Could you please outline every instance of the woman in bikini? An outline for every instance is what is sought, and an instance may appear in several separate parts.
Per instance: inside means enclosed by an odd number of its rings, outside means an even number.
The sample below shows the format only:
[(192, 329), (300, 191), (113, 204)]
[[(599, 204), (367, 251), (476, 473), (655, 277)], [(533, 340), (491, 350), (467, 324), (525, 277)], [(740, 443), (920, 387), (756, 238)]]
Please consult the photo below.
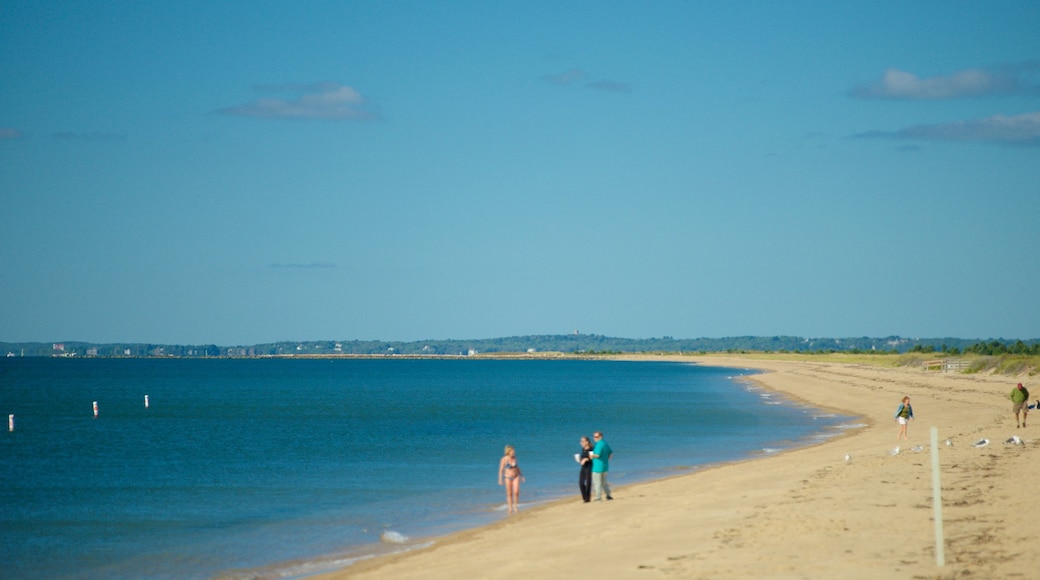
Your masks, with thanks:
[(514, 446), (506, 445), (504, 451), (504, 455), (500, 461), (500, 465), (498, 473), (498, 483), (505, 486), (507, 502), (509, 513), (518, 512), (518, 503), (520, 484), (524, 479), (517, 462)]

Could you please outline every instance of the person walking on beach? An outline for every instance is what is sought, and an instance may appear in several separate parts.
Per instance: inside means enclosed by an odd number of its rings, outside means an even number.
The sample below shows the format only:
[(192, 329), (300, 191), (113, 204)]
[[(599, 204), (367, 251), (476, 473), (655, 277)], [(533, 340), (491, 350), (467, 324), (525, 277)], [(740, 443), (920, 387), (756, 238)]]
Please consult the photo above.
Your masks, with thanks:
[(605, 492), (607, 500), (613, 500), (607, 478), (607, 473), (609, 470), (609, 461), (612, 456), (612, 449), (603, 438), (602, 433), (597, 431), (592, 435), (595, 442), (594, 448), (590, 454), (592, 461), (592, 485), (596, 501), (601, 501), (603, 493)]
[(593, 461), (590, 456), (592, 450), (592, 446), (588, 437), (582, 436), (580, 439), (580, 450), (575, 456), (576, 461), (580, 464), (579, 479), (579, 488), (584, 502), (590, 502), (592, 482), (592, 471)]
[(904, 439), (908, 439), (907, 429), (908, 429), (908, 422), (914, 418), (909, 396), (905, 396), (896, 411), (894, 417), (895, 421), (900, 425), (900, 429), (897, 435), (897, 440)]
[[(1028, 412), (1027, 402), (1029, 397), (1029, 391), (1024, 387), (1022, 383), (1018, 383), (1017, 387), (1013, 388), (1010, 394), (1010, 398), (1013, 404), (1012, 411), (1016, 419), (1016, 423), (1018, 427), (1026, 427), (1026, 423)], [(1021, 422), (1019, 422), (1019, 416), (1021, 412)]]
[(518, 512), (518, 504), (520, 484), (524, 479), (517, 461), (514, 447), (510, 445), (506, 445), (504, 449), (504, 455), (500, 461), (500, 465), (498, 473), (498, 483), (505, 486), (508, 511), (510, 513)]

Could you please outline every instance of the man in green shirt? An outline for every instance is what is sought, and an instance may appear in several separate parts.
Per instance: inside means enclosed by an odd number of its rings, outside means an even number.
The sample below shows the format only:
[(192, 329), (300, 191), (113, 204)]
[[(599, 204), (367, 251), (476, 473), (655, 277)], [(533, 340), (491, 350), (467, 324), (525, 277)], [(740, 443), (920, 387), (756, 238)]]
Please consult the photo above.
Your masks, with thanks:
[(592, 478), (593, 492), (595, 496), (595, 501), (601, 501), (603, 492), (605, 492), (607, 500), (612, 500), (611, 490), (607, 481), (607, 473), (609, 470), (609, 460), (612, 455), (612, 450), (609, 445), (603, 438), (602, 433), (597, 431), (593, 434), (594, 444), (594, 448), (590, 456), (593, 460), (592, 473)]
[[(1020, 382), (1016, 388), (1012, 389), (1010, 396), (1013, 406), (1012, 410), (1015, 416), (1018, 427), (1026, 427), (1026, 422), (1028, 411), (1027, 402), (1029, 398), (1029, 392)], [(1022, 416), (1021, 422), (1019, 424), (1019, 417), (1020, 411)]]

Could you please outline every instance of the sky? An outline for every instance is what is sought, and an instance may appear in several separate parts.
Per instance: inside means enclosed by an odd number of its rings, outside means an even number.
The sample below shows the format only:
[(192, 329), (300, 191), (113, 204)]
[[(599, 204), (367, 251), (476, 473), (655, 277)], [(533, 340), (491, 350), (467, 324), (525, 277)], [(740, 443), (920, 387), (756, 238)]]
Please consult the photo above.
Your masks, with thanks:
[(120, 2), (5, 0), (0, 4), (0, 341), (68, 341), (240, 345), (303, 340), (426, 340), (584, 333), (630, 338), (731, 336), (1039, 338), (1040, 321), (1040, 3), (1034, 1), (704, 2), (533, 1), (529, 2), (165, 1)]

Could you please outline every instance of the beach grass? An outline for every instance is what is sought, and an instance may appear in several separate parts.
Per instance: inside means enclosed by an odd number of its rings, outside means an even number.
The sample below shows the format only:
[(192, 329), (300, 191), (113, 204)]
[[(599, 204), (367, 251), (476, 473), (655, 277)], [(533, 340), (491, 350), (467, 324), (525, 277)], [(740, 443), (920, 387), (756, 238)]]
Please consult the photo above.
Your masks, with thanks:
[(999, 375), (1020, 375), (1035, 376), (1040, 373), (1040, 355), (1010, 354), (995, 355), (926, 353), (914, 352), (900, 353), (820, 352), (748, 352), (735, 353), (654, 353), (641, 356), (680, 357), (686, 356), (706, 360), (726, 358), (730, 360), (807, 362), (866, 365), (884, 368), (917, 368), (931, 372), (945, 372), (926, 363), (942, 359), (964, 361), (963, 365), (957, 370), (944, 371), (963, 374), (991, 373)]

